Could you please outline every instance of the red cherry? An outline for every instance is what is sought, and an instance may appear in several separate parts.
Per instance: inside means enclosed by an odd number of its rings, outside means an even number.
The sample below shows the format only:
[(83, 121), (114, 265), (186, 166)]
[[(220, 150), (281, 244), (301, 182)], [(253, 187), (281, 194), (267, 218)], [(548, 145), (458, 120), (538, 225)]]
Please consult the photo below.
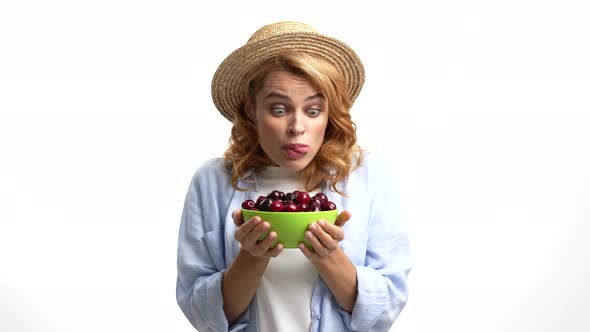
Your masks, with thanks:
[(275, 212), (279, 212), (283, 211), (284, 205), (283, 207), (283, 203), (279, 200), (274, 200), (276, 201), (272, 201), (268, 207), (269, 211)]
[(311, 199), (310, 195), (307, 192), (301, 191), (297, 193), (295, 200), (298, 204), (304, 203), (307, 204), (309, 203)]
[(261, 202), (265, 200), (267, 198), (264, 196), (259, 196), (256, 201), (256, 207), (260, 207)]
[(243, 209), (252, 210), (256, 205), (256, 204), (253, 200), (249, 199), (247, 200), (246, 200), (242, 203), (242, 207)]
[(328, 201), (328, 200), (327, 196), (323, 193), (319, 192), (321, 193), (316, 193), (313, 198), (317, 198), (318, 199), (322, 202), (324, 202)]
[(260, 204), (258, 207), (263, 211), (268, 211), (269, 209), (269, 207), (273, 201), (272, 199), (265, 198)]
[(273, 190), (273, 191), (266, 196), (266, 197), (271, 199), (276, 200), (282, 199), (285, 195), (284, 193), (278, 190)]
[(299, 203), (301, 204), (297, 204), (297, 208), (299, 212), (307, 212), (309, 209), (309, 205), (304, 203)]
[(282, 211), (285, 212), (299, 212), (298, 207), (295, 203), (285, 204)]
[(314, 212), (322, 210), (321, 209), (321, 204), (320, 200), (316, 199), (312, 199), (308, 205), (308, 211)]
[(290, 200), (294, 201), (296, 196), (297, 195), (291, 192), (285, 194), (284, 200)]
[(336, 208), (336, 207), (335, 203), (331, 202), (332, 201), (328, 201), (321, 204), (321, 209), (322, 211), (335, 210)]
[(316, 204), (321, 205), (324, 201), (319, 198), (314, 196), (315, 197), (311, 199), (309, 204), (311, 204), (313, 202), (318, 203)]

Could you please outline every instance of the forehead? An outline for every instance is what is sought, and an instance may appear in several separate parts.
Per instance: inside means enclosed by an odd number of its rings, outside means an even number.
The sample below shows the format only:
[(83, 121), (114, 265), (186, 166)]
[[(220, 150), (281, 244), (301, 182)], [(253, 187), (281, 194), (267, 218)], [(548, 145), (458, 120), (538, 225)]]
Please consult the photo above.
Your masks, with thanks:
[(285, 71), (270, 71), (267, 75), (264, 81), (260, 92), (279, 91), (285, 93), (305, 93), (305, 92), (313, 94), (320, 92), (320, 89), (316, 86), (306, 77)]

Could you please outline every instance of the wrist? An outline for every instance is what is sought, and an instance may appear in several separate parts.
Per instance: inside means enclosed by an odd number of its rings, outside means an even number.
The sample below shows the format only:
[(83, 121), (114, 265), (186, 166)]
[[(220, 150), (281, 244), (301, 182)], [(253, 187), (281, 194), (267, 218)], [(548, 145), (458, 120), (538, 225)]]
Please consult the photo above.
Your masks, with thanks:
[(259, 256), (255, 256), (251, 254), (247, 251), (241, 248), (237, 256), (241, 258), (241, 259), (251, 264), (266, 264), (270, 261), (270, 257)]
[(322, 257), (312, 262), (319, 271), (325, 270), (339, 266), (342, 266), (343, 263), (349, 262), (348, 258), (342, 249), (339, 247), (328, 255)]

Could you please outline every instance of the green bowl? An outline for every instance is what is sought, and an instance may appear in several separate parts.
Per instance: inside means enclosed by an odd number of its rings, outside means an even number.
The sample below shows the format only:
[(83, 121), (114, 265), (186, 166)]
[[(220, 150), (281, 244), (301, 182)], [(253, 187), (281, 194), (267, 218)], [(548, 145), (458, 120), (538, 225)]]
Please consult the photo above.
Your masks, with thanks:
[(298, 248), (301, 242), (305, 242), (309, 248), (311, 245), (305, 238), (304, 234), (307, 229), (309, 224), (316, 222), (320, 220), (325, 220), (333, 225), (338, 214), (337, 210), (322, 211), (316, 212), (280, 212), (258, 211), (254, 211), (242, 209), (244, 221), (247, 221), (255, 216), (260, 216), (263, 221), (267, 221), (270, 225), (270, 230), (261, 236), (260, 240), (265, 238), (270, 231), (276, 232), (277, 237), (270, 246), (273, 247), (279, 242), (283, 244), (284, 248)]

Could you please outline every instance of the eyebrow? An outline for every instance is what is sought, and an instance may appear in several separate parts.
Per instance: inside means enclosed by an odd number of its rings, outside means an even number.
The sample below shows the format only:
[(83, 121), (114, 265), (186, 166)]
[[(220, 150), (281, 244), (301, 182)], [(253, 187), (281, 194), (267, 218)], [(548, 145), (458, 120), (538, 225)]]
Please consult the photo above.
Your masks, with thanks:
[[(275, 97), (273, 98), (278, 98), (286, 100), (290, 100), (290, 98), (286, 95), (276, 92), (271, 92), (264, 98), (267, 99)], [(317, 93), (306, 98), (305, 97), (305, 101), (307, 101), (318, 98), (324, 98), (324, 95), (320, 92)]]

